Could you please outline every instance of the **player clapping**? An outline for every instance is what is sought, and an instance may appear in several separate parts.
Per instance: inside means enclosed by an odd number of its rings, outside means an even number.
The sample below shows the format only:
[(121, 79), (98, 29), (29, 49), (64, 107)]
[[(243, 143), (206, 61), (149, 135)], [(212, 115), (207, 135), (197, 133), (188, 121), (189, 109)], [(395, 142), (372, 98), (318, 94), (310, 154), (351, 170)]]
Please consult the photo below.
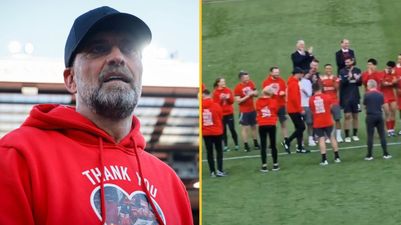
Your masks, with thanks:
[(394, 61), (391, 61), (387, 62), (386, 67), (384, 71), (384, 75), (383, 79), (381, 83), (381, 90), (384, 96), (384, 103), (383, 108), (384, 110), (386, 123), (387, 131), (388, 136), (395, 136), (395, 130), (394, 132), (395, 122), (395, 115), (397, 107), (396, 99), (395, 97), (394, 88), (397, 82), (397, 79), (395, 73), (395, 69), (394, 69), (396, 65)]
[(332, 73), (333, 72), (333, 68), (331, 64), (326, 64), (324, 67), (324, 73), (321, 77), (321, 83), (323, 87), (323, 92), (328, 95), (331, 99), (332, 104), (331, 108), (331, 112), (334, 120), (335, 120), (336, 134), (336, 138), (337, 142), (343, 142), (343, 140), (341, 134), (341, 107), (340, 107), (338, 98), (337, 94), (339, 87), (339, 78)]

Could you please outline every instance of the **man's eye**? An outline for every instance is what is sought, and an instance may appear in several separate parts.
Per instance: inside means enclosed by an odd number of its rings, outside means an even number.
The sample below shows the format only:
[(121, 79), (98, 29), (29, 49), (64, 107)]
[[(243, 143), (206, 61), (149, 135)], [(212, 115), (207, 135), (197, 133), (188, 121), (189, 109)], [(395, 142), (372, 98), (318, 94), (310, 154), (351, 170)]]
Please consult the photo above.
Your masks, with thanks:
[(105, 45), (95, 45), (90, 48), (89, 49), (88, 53), (95, 54), (103, 54), (109, 52), (110, 48), (109, 46)]
[(140, 51), (138, 47), (133, 44), (129, 43), (124, 43), (120, 45), (120, 49), (123, 53), (127, 55), (138, 54)]

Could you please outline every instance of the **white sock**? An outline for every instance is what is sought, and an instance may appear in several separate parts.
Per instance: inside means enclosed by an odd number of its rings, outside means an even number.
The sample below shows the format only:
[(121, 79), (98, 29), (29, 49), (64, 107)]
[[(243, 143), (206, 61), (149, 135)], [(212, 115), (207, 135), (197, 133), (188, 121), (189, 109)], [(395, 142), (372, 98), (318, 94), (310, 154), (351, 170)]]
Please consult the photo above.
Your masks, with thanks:
[(337, 137), (341, 137), (341, 129), (337, 129), (336, 132)]

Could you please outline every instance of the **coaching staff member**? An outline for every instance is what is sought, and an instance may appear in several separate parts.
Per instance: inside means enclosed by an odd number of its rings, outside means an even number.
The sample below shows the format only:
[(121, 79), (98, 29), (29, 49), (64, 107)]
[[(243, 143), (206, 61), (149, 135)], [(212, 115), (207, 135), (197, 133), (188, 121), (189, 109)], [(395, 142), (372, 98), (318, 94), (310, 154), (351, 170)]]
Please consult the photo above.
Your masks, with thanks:
[(184, 225), (193, 224), (192, 215), (187, 193), (181, 181), (170, 167), (145, 151), (145, 140), (140, 131), (140, 120), (134, 116), (134, 110), (140, 98), (142, 87), (142, 50), (151, 40), (151, 32), (148, 26), (138, 17), (104, 6), (84, 13), (75, 20), (67, 39), (65, 47), (65, 58), (64, 80), (67, 90), (76, 96), (76, 107), (51, 104), (43, 104), (35, 106), (22, 126), (0, 139), (0, 169), (2, 176), (0, 180), (0, 225), (59, 225), (116, 224), (125, 219), (137, 224), (167, 224)]
[(340, 104), (344, 111), (345, 118), (344, 122), (345, 136), (345, 142), (351, 142), (350, 134), (351, 120), (353, 127), (353, 133), (352, 140), (359, 141), (357, 134), (358, 128), (358, 114), (360, 111), (360, 97), (359, 88), (362, 84), (361, 74), (361, 70), (354, 66), (354, 60), (351, 58), (347, 58), (345, 61), (346, 67), (340, 71)]
[(256, 112), (254, 104), (254, 97), (257, 97), (258, 93), (256, 87), (254, 83), (250, 78), (249, 72), (241, 71), (238, 76), (240, 81), (237, 85), (234, 90), (235, 99), (239, 105), (240, 117), (239, 121), (241, 126), (241, 132), (242, 138), (244, 145), (244, 151), (249, 152), (250, 148), (248, 142), (249, 133), (251, 133), (252, 139), (253, 137), (254, 147), (256, 150), (260, 149), (259, 145), (257, 141), (257, 131), (256, 124), (257, 126), (256, 116)]
[(384, 97), (382, 93), (377, 90), (377, 82), (371, 78), (367, 83), (368, 92), (364, 96), (363, 103), (366, 108), (366, 120), (367, 138), (367, 142), (368, 150), (365, 159), (369, 161), (373, 159), (372, 151), (373, 147), (374, 129), (376, 128), (380, 137), (381, 145), (383, 152), (383, 159), (390, 159), (392, 156), (388, 153), (387, 149), (387, 145), (385, 137), (384, 123), (383, 114), (382, 108), (384, 103)]
[(310, 70), (310, 65), (312, 61), (315, 57), (312, 55), (313, 47), (309, 47), (309, 49), (307, 50), (305, 50), (305, 44), (304, 40), (298, 40), (296, 46), (296, 50), (295, 52), (291, 54), (291, 59), (293, 63), (293, 69), (297, 68), (296, 67), (300, 68), (304, 71), (306, 71), (306, 72)]
[(344, 39), (340, 41), (341, 49), (335, 53), (336, 57), (337, 71), (339, 75), (340, 71), (340, 70), (346, 67), (345, 60), (345, 59), (349, 58), (353, 58), (354, 59), (354, 63), (356, 66), (356, 59), (355, 54), (353, 50), (349, 48), (350, 44), (349, 40), (345, 39)]

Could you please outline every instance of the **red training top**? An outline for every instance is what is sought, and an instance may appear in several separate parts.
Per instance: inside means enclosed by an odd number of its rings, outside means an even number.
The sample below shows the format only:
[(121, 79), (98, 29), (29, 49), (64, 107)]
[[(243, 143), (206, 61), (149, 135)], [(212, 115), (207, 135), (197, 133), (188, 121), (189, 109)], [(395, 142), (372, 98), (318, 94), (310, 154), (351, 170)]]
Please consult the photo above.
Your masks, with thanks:
[(313, 128), (322, 128), (326, 127), (333, 126), (333, 122), (331, 112), (331, 107), (332, 103), (331, 101), (331, 97), (325, 94), (314, 94), (309, 100), (309, 104), (311, 111), (313, 115)]
[(270, 125), (276, 125), (277, 120), (277, 116), (278, 106), (277, 101), (275, 98), (261, 97), (256, 100), (257, 122), (259, 126)]
[(301, 105), (301, 97), (300, 93), (299, 80), (293, 75), (292, 75), (288, 78), (287, 85), (287, 112), (290, 113), (300, 113), (304, 110), (303, 109)]
[(215, 103), (212, 98), (207, 98), (202, 100), (202, 136), (215, 136), (222, 135), (223, 133), (222, 116), (223, 118), (222, 110), (219, 104)]
[(375, 80), (377, 83), (377, 90), (381, 91), (381, 84), (384, 77), (384, 72), (382, 71), (374, 71), (371, 73), (368, 72), (370, 71), (364, 71), (361, 76), (362, 82), (365, 88), (365, 92), (367, 89), (367, 81), (371, 79)]
[(391, 83), (395, 82), (396, 78), (396, 77), (395, 73), (391, 74), (384, 73), (384, 76), (382, 81), (381, 82), (381, 92), (383, 93), (384, 97), (385, 103), (389, 103), (390, 102), (395, 101), (395, 97), (394, 88), (395, 85), (385, 86), (383, 84), (384, 82), (388, 82)]
[[(269, 75), (268, 78), (263, 81), (262, 85), (262, 89), (269, 85), (275, 85), (275, 89), (276, 91), (274, 94), (274, 98), (278, 99), (277, 100), (277, 104), (279, 108), (283, 106), (285, 106), (286, 102), (285, 100), (286, 98), (286, 94), (285, 96), (286, 90), (286, 85), (285, 81), (281, 77), (275, 78), (271, 75)], [(280, 95), (280, 93), (285, 93), (282, 95)]]
[[(245, 97), (249, 92), (256, 90), (256, 87), (254, 83), (250, 80), (249, 81), (249, 82), (245, 84), (241, 82), (235, 87), (234, 94), (235, 96), (239, 96), (241, 98)], [(254, 95), (243, 102), (239, 104), (239, 111), (242, 112), (242, 113), (255, 111), (253, 97), (254, 99)]]
[(226, 87), (222, 88), (223, 89), (216, 88), (213, 93), (213, 98), (214, 102), (218, 103), (222, 108), (223, 112), (223, 116), (233, 114), (233, 106), (234, 98), (232, 93), (230, 89)]
[(323, 87), (323, 92), (329, 96), (332, 103), (333, 104), (339, 104), (339, 102), (337, 94), (340, 79), (337, 77), (333, 75), (329, 76), (321, 76), (321, 83)]

